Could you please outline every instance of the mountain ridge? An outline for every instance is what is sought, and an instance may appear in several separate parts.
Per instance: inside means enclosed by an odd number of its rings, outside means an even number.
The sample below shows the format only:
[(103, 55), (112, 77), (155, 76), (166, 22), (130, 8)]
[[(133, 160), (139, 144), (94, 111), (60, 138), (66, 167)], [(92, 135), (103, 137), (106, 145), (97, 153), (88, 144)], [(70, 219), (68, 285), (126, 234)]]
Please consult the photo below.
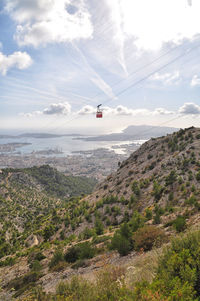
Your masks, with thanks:
[(157, 137), (172, 133), (173, 132), (178, 130), (178, 128), (167, 127), (155, 126), (142, 125), (140, 126), (135, 126), (131, 125), (133, 126), (129, 126), (126, 128), (120, 133), (115, 133), (104, 135), (98, 136), (74, 138), (75, 140), (94, 141), (118, 141), (139, 140), (145, 140), (149, 139), (153, 136), (154, 138)]

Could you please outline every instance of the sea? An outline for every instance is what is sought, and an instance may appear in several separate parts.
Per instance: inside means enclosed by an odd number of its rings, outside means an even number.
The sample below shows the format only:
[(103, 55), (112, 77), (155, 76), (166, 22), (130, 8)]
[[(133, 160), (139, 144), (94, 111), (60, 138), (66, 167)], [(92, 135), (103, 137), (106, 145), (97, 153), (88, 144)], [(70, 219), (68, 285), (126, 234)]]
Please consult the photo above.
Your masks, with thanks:
[[(50, 151), (48, 150), (58, 151), (58, 155), (57, 153), (56, 156), (63, 156), (80, 154), (82, 152), (89, 151), (93, 151), (100, 148), (104, 148), (109, 150), (113, 150), (116, 153), (120, 154), (124, 154), (126, 146), (132, 144), (140, 145), (146, 141), (144, 140), (123, 141), (117, 142), (119, 141), (87, 141), (80, 139), (75, 139), (82, 137), (74, 136), (60, 136), (62, 137), (44, 138), (23, 137), (7, 138), (0, 139), (0, 144), (17, 143), (28, 143), (20, 147), (11, 153), (16, 154), (23, 155), (30, 154), (33, 152)], [(55, 154), (51, 154), (50, 156), (55, 156)]]

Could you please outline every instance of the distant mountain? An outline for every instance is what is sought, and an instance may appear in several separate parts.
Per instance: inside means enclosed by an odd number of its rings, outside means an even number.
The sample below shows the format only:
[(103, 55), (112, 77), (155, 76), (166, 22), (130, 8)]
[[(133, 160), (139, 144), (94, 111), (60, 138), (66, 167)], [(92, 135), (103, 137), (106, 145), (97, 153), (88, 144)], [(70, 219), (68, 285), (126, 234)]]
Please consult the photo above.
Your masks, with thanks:
[(9, 135), (5, 135), (1, 134), (0, 137), (0, 139), (15, 138), (15, 136)]
[(18, 137), (21, 138), (19, 137), (34, 138), (55, 138), (63, 136), (61, 135), (54, 134), (44, 133), (26, 133), (16, 136)]
[(79, 139), (87, 141), (119, 141), (138, 140), (145, 140), (149, 139), (153, 137), (154, 138), (168, 134), (170, 134), (176, 131), (178, 131), (178, 128), (166, 127), (153, 126), (145, 125), (138, 126), (132, 125), (123, 130), (123, 132), (119, 133), (115, 133), (106, 135), (96, 136), (84, 138), (73, 138), (75, 139)]
[(55, 138), (67, 136), (84, 136), (76, 133), (75, 134), (71, 133), (73, 134), (59, 134), (43, 133), (22, 133), (24, 134), (17, 135), (13, 136), (15, 135), (8, 135), (0, 134), (0, 139), (15, 138), (34, 138), (38, 139), (49, 138), (47, 139), (51, 138)]

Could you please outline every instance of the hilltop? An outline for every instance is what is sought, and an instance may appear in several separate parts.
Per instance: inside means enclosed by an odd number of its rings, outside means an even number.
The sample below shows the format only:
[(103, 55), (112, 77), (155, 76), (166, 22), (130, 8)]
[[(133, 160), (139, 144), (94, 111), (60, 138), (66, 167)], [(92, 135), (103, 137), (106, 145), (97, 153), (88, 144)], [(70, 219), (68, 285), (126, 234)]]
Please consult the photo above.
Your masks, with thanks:
[[(159, 247), (178, 233), (197, 227), (200, 221), (199, 211), (200, 207), (199, 199), (200, 193), (200, 129), (194, 127), (187, 129), (182, 129), (172, 134), (147, 141), (126, 160), (121, 163), (118, 170), (107, 177), (105, 181), (97, 185), (94, 192), (85, 197), (60, 197), (64, 191), (54, 184), (59, 176), (56, 172), (52, 175), (52, 170), (45, 167), (20, 171), (2, 170), (1, 178), (1, 217), (4, 222), (1, 233), (1, 254), (10, 255), (2, 258), (0, 264), (2, 266), (1, 273), (6, 275), (3, 280), (3, 286), (6, 293), (14, 286), (17, 296), (27, 290), (26, 285), (29, 278), (33, 276), (37, 265), (38, 269), (34, 279), (29, 285), (40, 284), (46, 292), (55, 291), (56, 286), (61, 279), (83, 274), (87, 277), (95, 277), (94, 271), (108, 263), (117, 266), (129, 266), (140, 258), (140, 250), (145, 251), (151, 250), (153, 246)], [(17, 271), (19, 259), (23, 262), (21, 270)], [(50, 184), (44, 186), (49, 175)], [(23, 228), (23, 218), (27, 218)], [(65, 186), (60, 179), (61, 187)], [(7, 248), (9, 242), (11, 249)]]

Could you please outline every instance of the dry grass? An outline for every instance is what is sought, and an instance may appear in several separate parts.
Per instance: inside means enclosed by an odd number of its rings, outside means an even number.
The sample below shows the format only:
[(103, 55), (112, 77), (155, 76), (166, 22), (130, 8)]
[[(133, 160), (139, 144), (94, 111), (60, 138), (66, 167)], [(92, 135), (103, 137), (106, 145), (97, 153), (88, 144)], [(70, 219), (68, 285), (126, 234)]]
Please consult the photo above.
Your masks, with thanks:
[(153, 280), (158, 263), (158, 260), (161, 254), (162, 254), (163, 248), (158, 248), (160, 249), (155, 249), (149, 252), (136, 256), (133, 260), (128, 266), (127, 268), (126, 279), (126, 283), (128, 287), (133, 288), (136, 282), (145, 281), (151, 282)]

